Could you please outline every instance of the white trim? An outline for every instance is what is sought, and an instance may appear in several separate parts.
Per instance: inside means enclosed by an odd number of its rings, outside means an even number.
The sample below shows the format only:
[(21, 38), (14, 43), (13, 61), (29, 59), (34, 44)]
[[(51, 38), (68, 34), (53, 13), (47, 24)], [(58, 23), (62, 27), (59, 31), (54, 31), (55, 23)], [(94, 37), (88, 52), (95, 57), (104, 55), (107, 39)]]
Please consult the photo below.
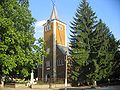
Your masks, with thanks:
[(53, 77), (55, 82), (56, 78), (56, 20), (54, 20), (53, 26), (54, 24), (53, 29)]
[(57, 20), (55, 21), (60, 24), (65, 26), (66, 24)]
[(65, 45), (57, 43), (57, 45), (63, 46), (66, 47)]
[(66, 24), (65, 26), (65, 45), (67, 48), (67, 39), (66, 28)]
[(43, 63), (42, 64), (42, 81), (44, 81), (44, 56), (42, 56)]
[(45, 81), (47, 82), (48, 81), (47, 74), (45, 76)]

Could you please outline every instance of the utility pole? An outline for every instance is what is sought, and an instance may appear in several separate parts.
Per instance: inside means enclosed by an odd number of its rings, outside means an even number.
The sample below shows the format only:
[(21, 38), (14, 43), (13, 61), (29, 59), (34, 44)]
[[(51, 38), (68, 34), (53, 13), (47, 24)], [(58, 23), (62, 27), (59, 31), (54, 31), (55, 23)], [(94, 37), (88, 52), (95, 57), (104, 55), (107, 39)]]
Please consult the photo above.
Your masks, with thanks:
[(67, 58), (67, 52), (66, 50), (66, 55), (65, 66), (65, 70), (66, 68), (65, 73), (65, 90), (67, 90), (67, 61), (68, 63)]

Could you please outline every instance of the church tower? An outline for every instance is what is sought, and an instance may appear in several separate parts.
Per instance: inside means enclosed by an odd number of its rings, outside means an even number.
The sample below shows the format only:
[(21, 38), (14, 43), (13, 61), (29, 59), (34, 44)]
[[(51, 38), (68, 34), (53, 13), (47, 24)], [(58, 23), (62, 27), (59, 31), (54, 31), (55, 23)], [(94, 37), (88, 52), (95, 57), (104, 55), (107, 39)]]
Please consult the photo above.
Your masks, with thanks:
[(47, 55), (48, 56), (44, 57), (44, 62), (42, 66), (42, 73), (41, 71), (42, 75), (41, 76), (44, 81), (46, 81), (49, 79), (47, 78), (52, 78), (54, 82), (55, 81), (59, 78), (59, 79), (63, 79), (64, 81), (65, 75), (65, 57), (67, 49), (66, 33), (66, 24), (64, 22), (60, 21), (60, 20), (57, 14), (57, 11), (54, 5), (53, 8), (50, 18), (47, 21), (43, 26), (44, 26), (44, 40), (46, 44), (46, 47)]

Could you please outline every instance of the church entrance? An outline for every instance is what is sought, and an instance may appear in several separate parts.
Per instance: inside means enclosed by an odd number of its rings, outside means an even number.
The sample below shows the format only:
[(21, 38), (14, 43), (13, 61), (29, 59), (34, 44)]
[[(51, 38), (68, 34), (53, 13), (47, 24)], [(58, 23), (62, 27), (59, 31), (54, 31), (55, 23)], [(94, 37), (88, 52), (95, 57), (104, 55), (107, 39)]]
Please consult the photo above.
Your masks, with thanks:
[(50, 74), (46, 74), (45, 81), (48, 82), (49, 82), (50, 78)]

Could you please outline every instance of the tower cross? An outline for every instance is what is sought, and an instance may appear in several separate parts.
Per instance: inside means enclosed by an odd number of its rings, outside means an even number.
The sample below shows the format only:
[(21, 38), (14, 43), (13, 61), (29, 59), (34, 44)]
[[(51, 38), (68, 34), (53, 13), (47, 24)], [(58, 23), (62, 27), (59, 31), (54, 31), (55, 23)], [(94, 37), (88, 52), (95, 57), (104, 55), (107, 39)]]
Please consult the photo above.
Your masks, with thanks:
[(51, 0), (51, 1), (53, 5), (54, 7), (55, 5), (55, 4), (53, 0)]

